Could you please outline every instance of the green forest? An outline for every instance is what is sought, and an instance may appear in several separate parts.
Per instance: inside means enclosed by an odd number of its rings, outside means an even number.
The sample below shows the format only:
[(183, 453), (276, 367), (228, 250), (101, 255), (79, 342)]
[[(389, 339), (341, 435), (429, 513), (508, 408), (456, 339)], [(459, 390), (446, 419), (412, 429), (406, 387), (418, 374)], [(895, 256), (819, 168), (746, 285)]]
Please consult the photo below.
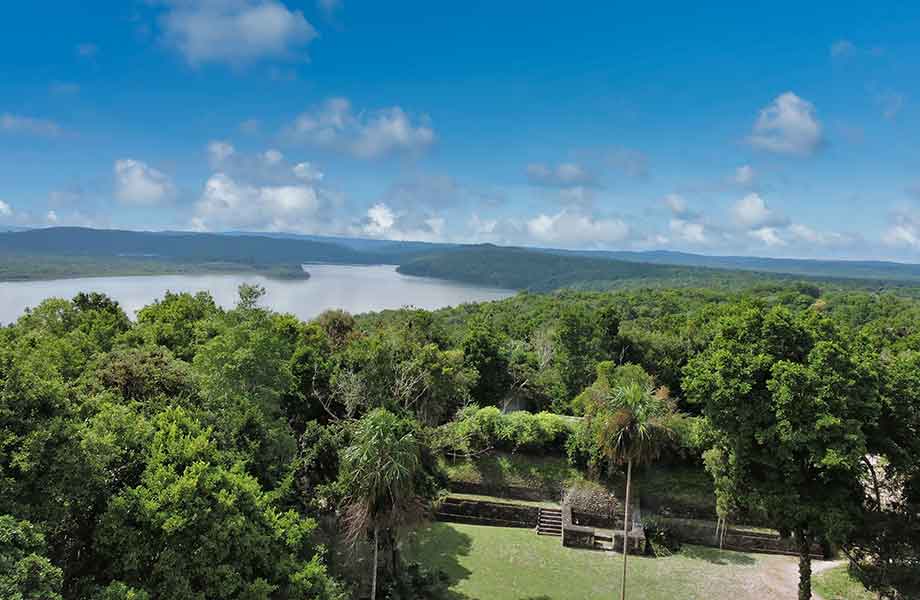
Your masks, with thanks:
[[(260, 287), (241, 286), (236, 308), (223, 309), (207, 294), (167, 294), (130, 320), (116, 302), (98, 293), (45, 301), (0, 331), (0, 598), (142, 600), (413, 598), (444, 598), (443, 575), (406, 557), (400, 543), (411, 529), (426, 521), (446, 489), (452, 460), (494, 452), (557, 457), (581, 477), (602, 483), (622, 473), (626, 459), (647, 458), (665, 467), (706, 469), (719, 516), (769, 526), (800, 541), (802, 586), (810, 586), (809, 544), (818, 543), (851, 559), (851, 571), (866, 587), (892, 598), (917, 597), (920, 556), (920, 301), (890, 293), (780, 281), (735, 289), (643, 287), (629, 290), (522, 293), (506, 300), (427, 312), (410, 308), (363, 315), (330, 310), (308, 323), (263, 307)], [(640, 422), (640, 453), (623, 454), (624, 422)]]

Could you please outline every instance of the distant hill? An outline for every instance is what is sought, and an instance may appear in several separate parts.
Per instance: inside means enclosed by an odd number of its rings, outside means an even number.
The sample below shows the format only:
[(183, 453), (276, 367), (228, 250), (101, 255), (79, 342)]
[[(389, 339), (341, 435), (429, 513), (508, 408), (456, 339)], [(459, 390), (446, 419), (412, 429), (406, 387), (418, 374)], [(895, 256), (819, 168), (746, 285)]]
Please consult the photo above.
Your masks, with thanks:
[(711, 256), (663, 250), (651, 251), (577, 251), (547, 250), (551, 252), (571, 256), (578, 256), (596, 258), (600, 257), (633, 262), (728, 269), (822, 277), (870, 279), (882, 279), (892, 281), (913, 281), (920, 282), (920, 265), (884, 261), (798, 259), (733, 256)]
[(489, 286), (536, 291), (549, 291), (562, 288), (604, 290), (628, 287), (709, 287), (732, 288), (752, 286), (762, 281), (812, 280), (836, 284), (840, 286), (879, 289), (891, 287), (913, 287), (916, 281), (907, 274), (899, 272), (899, 278), (874, 277), (858, 278), (839, 276), (757, 271), (746, 269), (715, 268), (706, 266), (664, 264), (616, 259), (609, 255), (556, 252), (534, 249), (480, 245), (421, 256), (401, 264), (398, 269), (403, 274), (441, 278)]
[(667, 251), (574, 251), (482, 245), (460, 245), (287, 234), (235, 232), (228, 233), (147, 232), (61, 227), (0, 233), (0, 280), (100, 275), (248, 271), (254, 271), (277, 277), (300, 277), (302, 263), (353, 264), (395, 264), (403, 274), (432, 277), (496, 287), (545, 291), (568, 287), (584, 289), (608, 289), (627, 286), (745, 286), (764, 280), (812, 279), (874, 289), (896, 286), (920, 288), (920, 265), (875, 261), (803, 260), (701, 255)]
[(0, 251), (13, 254), (108, 257), (138, 257), (192, 261), (221, 261), (251, 264), (267, 264), (315, 262), (370, 264), (379, 258), (368, 253), (353, 250), (340, 244), (301, 239), (279, 239), (248, 235), (232, 236), (217, 234), (189, 233), (161, 233), (64, 227), (0, 233)]

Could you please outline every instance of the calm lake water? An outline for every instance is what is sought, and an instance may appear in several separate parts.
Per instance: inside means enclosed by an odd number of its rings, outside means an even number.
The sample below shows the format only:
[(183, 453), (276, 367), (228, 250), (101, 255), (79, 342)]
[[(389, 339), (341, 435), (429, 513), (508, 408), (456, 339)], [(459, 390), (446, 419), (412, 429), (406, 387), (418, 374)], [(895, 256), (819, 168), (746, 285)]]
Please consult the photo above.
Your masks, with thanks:
[(226, 308), (236, 304), (238, 286), (242, 283), (257, 284), (265, 287), (267, 292), (262, 304), (276, 311), (292, 313), (305, 321), (330, 308), (341, 308), (354, 314), (410, 306), (427, 309), (435, 309), (464, 303), (502, 299), (515, 293), (510, 291), (402, 275), (396, 272), (394, 266), (363, 266), (307, 265), (311, 277), (307, 280), (281, 281), (254, 275), (183, 275), (85, 278), (26, 282), (0, 282), (0, 323), (6, 324), (16, 320), (27, 307), (33, 307), (48, 297), (71, 298), (79, 292), (101, 292), (118, 301), (132, 319), (139, 309), (162, 297), (166, 291), (181, 292), (209, 291), (217, 302)]

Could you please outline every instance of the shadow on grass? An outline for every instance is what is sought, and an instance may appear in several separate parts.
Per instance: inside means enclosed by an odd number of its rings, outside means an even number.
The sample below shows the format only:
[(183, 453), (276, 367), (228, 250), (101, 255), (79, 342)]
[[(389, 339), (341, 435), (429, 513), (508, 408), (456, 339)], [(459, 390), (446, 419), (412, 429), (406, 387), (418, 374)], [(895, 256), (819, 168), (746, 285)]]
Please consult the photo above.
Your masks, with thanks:
[(700, 560), (719, 565), (752, 565), (756, 563), (755, 559), (743, 553), (727, 550), (720, 550), (716, 548), (712, 548), (700, 546), (685, 545), (680, 549), (680, 554), (688, 558)]
[[(413, 559), (423, 562), (426, 566), (436, 568), (444, 572), (448, 579), (449, 586), (453, 587), (461, 581), (469, 578), (472, 572), (460, 564), (459, 557), (468, 555), (471, 549), (472, 541), (469, 536), (444, 523), (432, 522), (409, 533), (406, 541), (408, 553)], [(445, 597), (451, 600), (470, 600), (468, 596), (450, 590)]]

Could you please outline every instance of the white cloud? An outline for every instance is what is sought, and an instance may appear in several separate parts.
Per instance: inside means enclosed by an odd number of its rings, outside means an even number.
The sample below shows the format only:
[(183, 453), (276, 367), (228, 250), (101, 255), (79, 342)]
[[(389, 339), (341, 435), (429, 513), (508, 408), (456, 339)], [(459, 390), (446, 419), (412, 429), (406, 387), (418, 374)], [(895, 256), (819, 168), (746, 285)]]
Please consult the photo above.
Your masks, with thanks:
[(364, 228), (365, 233), (376, 236), (384, 235), (391, 230), (394, 225), (396, 220), (393, 212), (386, 204), (379, 203), (372, 206), (367, 212), (368, 221)]
[(207, 149), (211, 166), (218, 169), (222, 163), (235, 154), (235, 149), (233, 145), (227, 142), (221, 141), (211, 141), (208, 145)]
[(679, 216), (688, 214), (688, 205), (684, 197), (679, 194), (672, 193), (665, 196), (664, 201), (665, 204), (673, 214)]
[(59, 220), (57, 213), (53, 210), (49, 210), (46, 215), (46, 222), (50, 224), (57, 224)]
[(554, 166), (541, 163), (533, 163), (528, 165), (526, 170), (530, 183), (534, 185), (567, 187), (572, 186), (582, 186), (594, 184), (594, 177), (583, 167), (577, 163), (568, 162), (558, 164)]
[(770, 247), (784, 246), (788, 243), (780, 237), (776, 228), (772, 227), (762, 227), (748, 232), (748, 235), (760, 241)]
[(755, 147), (775, 153), (806, 156), (814, 153), (822, 143), (822, 126), (816, 117), (814, 105), (791, 92), (786, 92), (778, 97), (761, 111), (751, 134), (748, 138), (749, 143)]
[(796, 241), (808, 244), (812, 246), (829, 247), (843, 247), (852, 246), (862, 240), (859, 235), (828, 231), (819, 231), (802, 224), (795, 223), (788, 226), (788, 231), (794, 239)]
[(141, 161), (130, 159), (120, 159), (114, 163), (115, 195), (120, 201), (127, 204), (144, 205), (155, 205), (170, 198), (175, 190), (172, 182), (168, 176)]
[(553, 215), (541, 214), (527, 221), (526, 226), (527, 233), (534, 239), (540, 242), (556, 244), (567, 246), (606, 246), (613, 242), (621, 242), (630, 236), (630, 226), (619, 218), (596, 218), (592, 216), (569, 210), (564, 210)]
[(749, 165), (742, 165), (735, 170), (734, 179), (735, 183), (744, 186), (752, 184), (755, 178), (755, 170)]
[(22, 133), (48, 137), (56, 137), (62, 133), (61, 127), (55, 122), (50, 120), (33, 118), (8, 113), (0, 114), (0, 131), (11, 133)]
[(893, 224), (883, 233), (882, 240), (886, 245), (897, 247), (904, 247), (912, 249), (920, 249), (920, 215), (915, 211), (908, 209), (903, 209), (895, 213), (892, 217)]
[(704, 224), (696, 222), (687, 221), (679, 218), (670, 219), (669, 228), (672, 234), (677, 240), (695, 244), (705, 244), (709, 241), (707, 237)]
[(293, 174), (298, 178), (308, 182), (317, 182), (322, 181), (325, 174), (310, 162), (302, 162), (295, 165), (292, 170)]
[(408, 213), (398, 213), (385, 203), (379, 202), (368, 208), (365, 218), (358, 228), (353, 227), (351, 233), (359, 235), (395, 240), (436, 241), (444, 241), (446, 219), (440, 216), (434, 215), (419, 219), (415, 219)]
[(13, 211), (10, 205), (4, 201), (0, 200), (0, 217), (9, 217), (13, 215)]
[(284, 158), (283, 154), (279, 151), (275, 149), (268, 149), (263, 155), (263, 159), (267, 164), (272, 165), (276, 165), (281, 162)]
[(319, 192), (312, 186), (300, 185), (257, 186), (239, 182), (224, 173), (216, 173), (209, 178), (200, 199), (196, 204), (193, 225), (200, 230), (247, 229), (262, 231), (288, 231), (311, 232), (316, 229), (316, 217), (321, 205)]
[(755, 193), (750, 193), (733, 205), (732, 210), (733, 217), (738, 224), (746, 228), (753, 229), (768, 227), (785, 226), (789, 221), (768, 208), (765, 202), (759, 194)]
[(417, 152), (425, 149), (435, 141), (435, 133), (425, 117), (414, 123), (403, 109), (397, 106), (366, 112), (354, 113), (349, 99), (343, 98), (330, 98), (320, 106), (301, 114), (287, 130), (288, 136), (294, 140), (346, 152), (359, 158), (370, 159), (397, 152)]
[(301, 48), (317, 37), (317, 32), (300, 11), (293, 11), (277, 0), (162, 0), (168, 8), (161, 20), (164, 42), (179, 51), (192, 66), (210, 63), (246, 64), (265, 59), (291, 58)]

